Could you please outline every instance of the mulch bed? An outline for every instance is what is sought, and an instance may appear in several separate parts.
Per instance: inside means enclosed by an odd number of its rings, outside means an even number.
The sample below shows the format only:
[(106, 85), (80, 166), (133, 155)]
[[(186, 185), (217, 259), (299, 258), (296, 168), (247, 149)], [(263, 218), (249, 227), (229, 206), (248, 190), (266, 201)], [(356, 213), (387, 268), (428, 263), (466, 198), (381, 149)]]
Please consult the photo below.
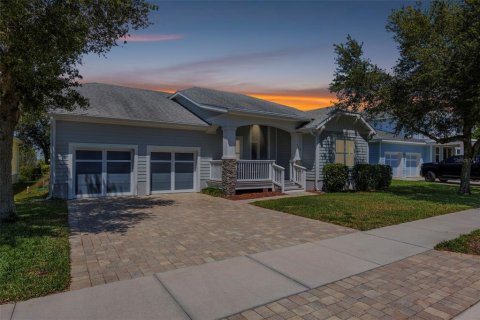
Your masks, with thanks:
[(261, 198), (285, 195), (285, 193), (282, 193), (278, 191), (274, 191), (276, 192), (264, 192), (244, 193), (231, 196), (226, 196), (225, 198), (229, 200), (244, 200)]

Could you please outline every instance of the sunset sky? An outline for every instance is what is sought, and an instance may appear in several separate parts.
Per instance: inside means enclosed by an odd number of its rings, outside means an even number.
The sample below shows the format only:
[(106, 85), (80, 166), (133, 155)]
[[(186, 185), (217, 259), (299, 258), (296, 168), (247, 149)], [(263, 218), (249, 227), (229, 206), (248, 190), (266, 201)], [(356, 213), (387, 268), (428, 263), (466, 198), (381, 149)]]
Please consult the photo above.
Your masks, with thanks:
[(145, 30), (134, 32), (127, 42), (113, 49), (105, 58), (92, 55), (85, 58), (81, 70), (85, 82), (102, 82), (171, 92), (193, 86), (200, 86), (247, 94), (302, 109), (312, 109), (330, 105), (335, 96), (328, 91), (328, 85), (332, 79), (335, 66), (333, 44), (343, 42), (348, 34), (365, 43), (364, 48), (367, 57), (382, 67), (388, 69), (392, 67), (398, 55), (392, 37), (385, 29), (386, 20), (391, 10), (413, 2), (387, 1), (291, 1), (264, 1), (260, 2), (246, 1), (193, 1), (157, 2), (159, 10), (151, 14), (152, 26)]

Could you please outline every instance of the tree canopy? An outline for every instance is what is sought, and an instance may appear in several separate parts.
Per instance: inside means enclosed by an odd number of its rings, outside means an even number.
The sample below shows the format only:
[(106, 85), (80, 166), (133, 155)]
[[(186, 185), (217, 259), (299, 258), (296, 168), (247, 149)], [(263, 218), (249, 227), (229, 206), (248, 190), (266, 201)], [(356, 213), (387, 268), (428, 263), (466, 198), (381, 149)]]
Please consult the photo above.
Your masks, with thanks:
[(462, 141), (464, 145), (464, 161), (460, 193), (470, 193), (470, 169), (473, 156), (480, 151), (480, 142), (472, 143), (475, 128), (480, 127), (480, 2), (476, 0), (466, 0), (462, 2), (434, 1), (425, 9), (419, 4), (393, 11), (389, 17), (386, 29), (391, 33), (399, 51), (399, 58), (392, 71), (383, 70), (364, 57), (361, 43), (348, 36), (346, 44), (335, 45), (337, 68), (330, 89), (337, 94), (339, 100), (337, 107), (366, 113), (371, 118), (385, 113), (395, 118), (395, 131), (407, 136), (419, 133), (440, 143)]
[(60, 108), (69, 109), (86, 106), (88, 102), (75, 90), (82, 78), (78, 69), (84, 55), (91, 53), (105, 55), (112, 47), (117, 45), (118, 39), (125, 37), (131, 29), (146, 28), (149, 24), (148, 13), (157, 7), (143, 0), (0, 0), (0, 220), (15, 220), (15, 211), (11, 186), (11, 163), (13, 135), (21, 115), (40, 115), (51, 108)]

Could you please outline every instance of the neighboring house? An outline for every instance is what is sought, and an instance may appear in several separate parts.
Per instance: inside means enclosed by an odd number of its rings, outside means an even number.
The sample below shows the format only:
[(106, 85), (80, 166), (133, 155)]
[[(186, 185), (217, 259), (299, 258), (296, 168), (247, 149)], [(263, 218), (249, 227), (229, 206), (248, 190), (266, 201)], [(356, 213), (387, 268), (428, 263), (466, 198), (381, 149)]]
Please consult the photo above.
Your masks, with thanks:
[(439, 144), (428, 138), (419, 134), (409, 138), (405, 138), (401, 135), (394, 135), (394, 122), (389, 118), (380, 118), (371, 122), (377, 133), (369, 143), (370, 151), (370, 156), (369, 161), (373, 164), (377, 163), (390, 165), (392, 167), (393, 177), (420, 177), (420, 167), (423, 162), (439, 162), (452, 156), (463, 154), (463, 142), (458, 142), (443, 144)]
[(12, 162), (11, 161), (12, 169), (12, 179), (13, 183), (14, 183), (18, 182), (19, 170), (20, 157), (19, 156), (19, 147), (22, 142), (21, 140), (15, 137), (14, 137), (13, 141), (13, 145)]
[(360, 115), (326, 109), (304, 112), (279, 104), (243, 95), (202, 88), (191, 88), (171, 94), (104, 84), (84, 84), (78, 91), (90, 100), (90, 107), (84, 110), (78, 109), (72, 112), (58, 111), (52, 113), (52, 169), (51, 188), (52, 196), (66, 198), (119, 195), (146, 195), (156, 193), (195, 192), (207, 186), (221, 186), (229, 193), (244, 189), (276, 189), (280, 190), (322, 188), (322, 168), (325, 163), (340, 162), (351, 166), (356, 163), (369, 161), (368, 139), (376, 132)]

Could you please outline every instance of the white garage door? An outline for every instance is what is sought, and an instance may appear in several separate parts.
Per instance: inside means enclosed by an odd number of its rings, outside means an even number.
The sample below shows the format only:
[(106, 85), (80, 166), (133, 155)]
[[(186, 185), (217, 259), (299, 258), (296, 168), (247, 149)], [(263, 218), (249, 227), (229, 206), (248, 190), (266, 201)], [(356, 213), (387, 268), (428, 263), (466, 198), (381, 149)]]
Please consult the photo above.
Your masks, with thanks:
[(392, 175), (395, 177), (400, 177), (401, 175), (401, 165), (402, 153), (397, 153), (387, 152), (385, 155), (385, 164), (390, 166), (392, 169)]
[(419, 173), (420, 165), (420, 154), (416, 153), (407, 153), (405, 156), (405, 176), (408, 177), (416, 177), (420, 176), (420, 171)]
[(191, 152), (151, 152), (150, 157), (150, 188), (152, 193), (173, 192), (180, 192), (195, 191), (196, 180), (195, 176), (196, 168), (195, 153)]
[(132, 150), (76, 150), (75, 153), (74, 179), (75, 183), (75, 193), (76, 197), (116, 195), (127, 195), (132, 194), (132, 173), (133, 169)]

